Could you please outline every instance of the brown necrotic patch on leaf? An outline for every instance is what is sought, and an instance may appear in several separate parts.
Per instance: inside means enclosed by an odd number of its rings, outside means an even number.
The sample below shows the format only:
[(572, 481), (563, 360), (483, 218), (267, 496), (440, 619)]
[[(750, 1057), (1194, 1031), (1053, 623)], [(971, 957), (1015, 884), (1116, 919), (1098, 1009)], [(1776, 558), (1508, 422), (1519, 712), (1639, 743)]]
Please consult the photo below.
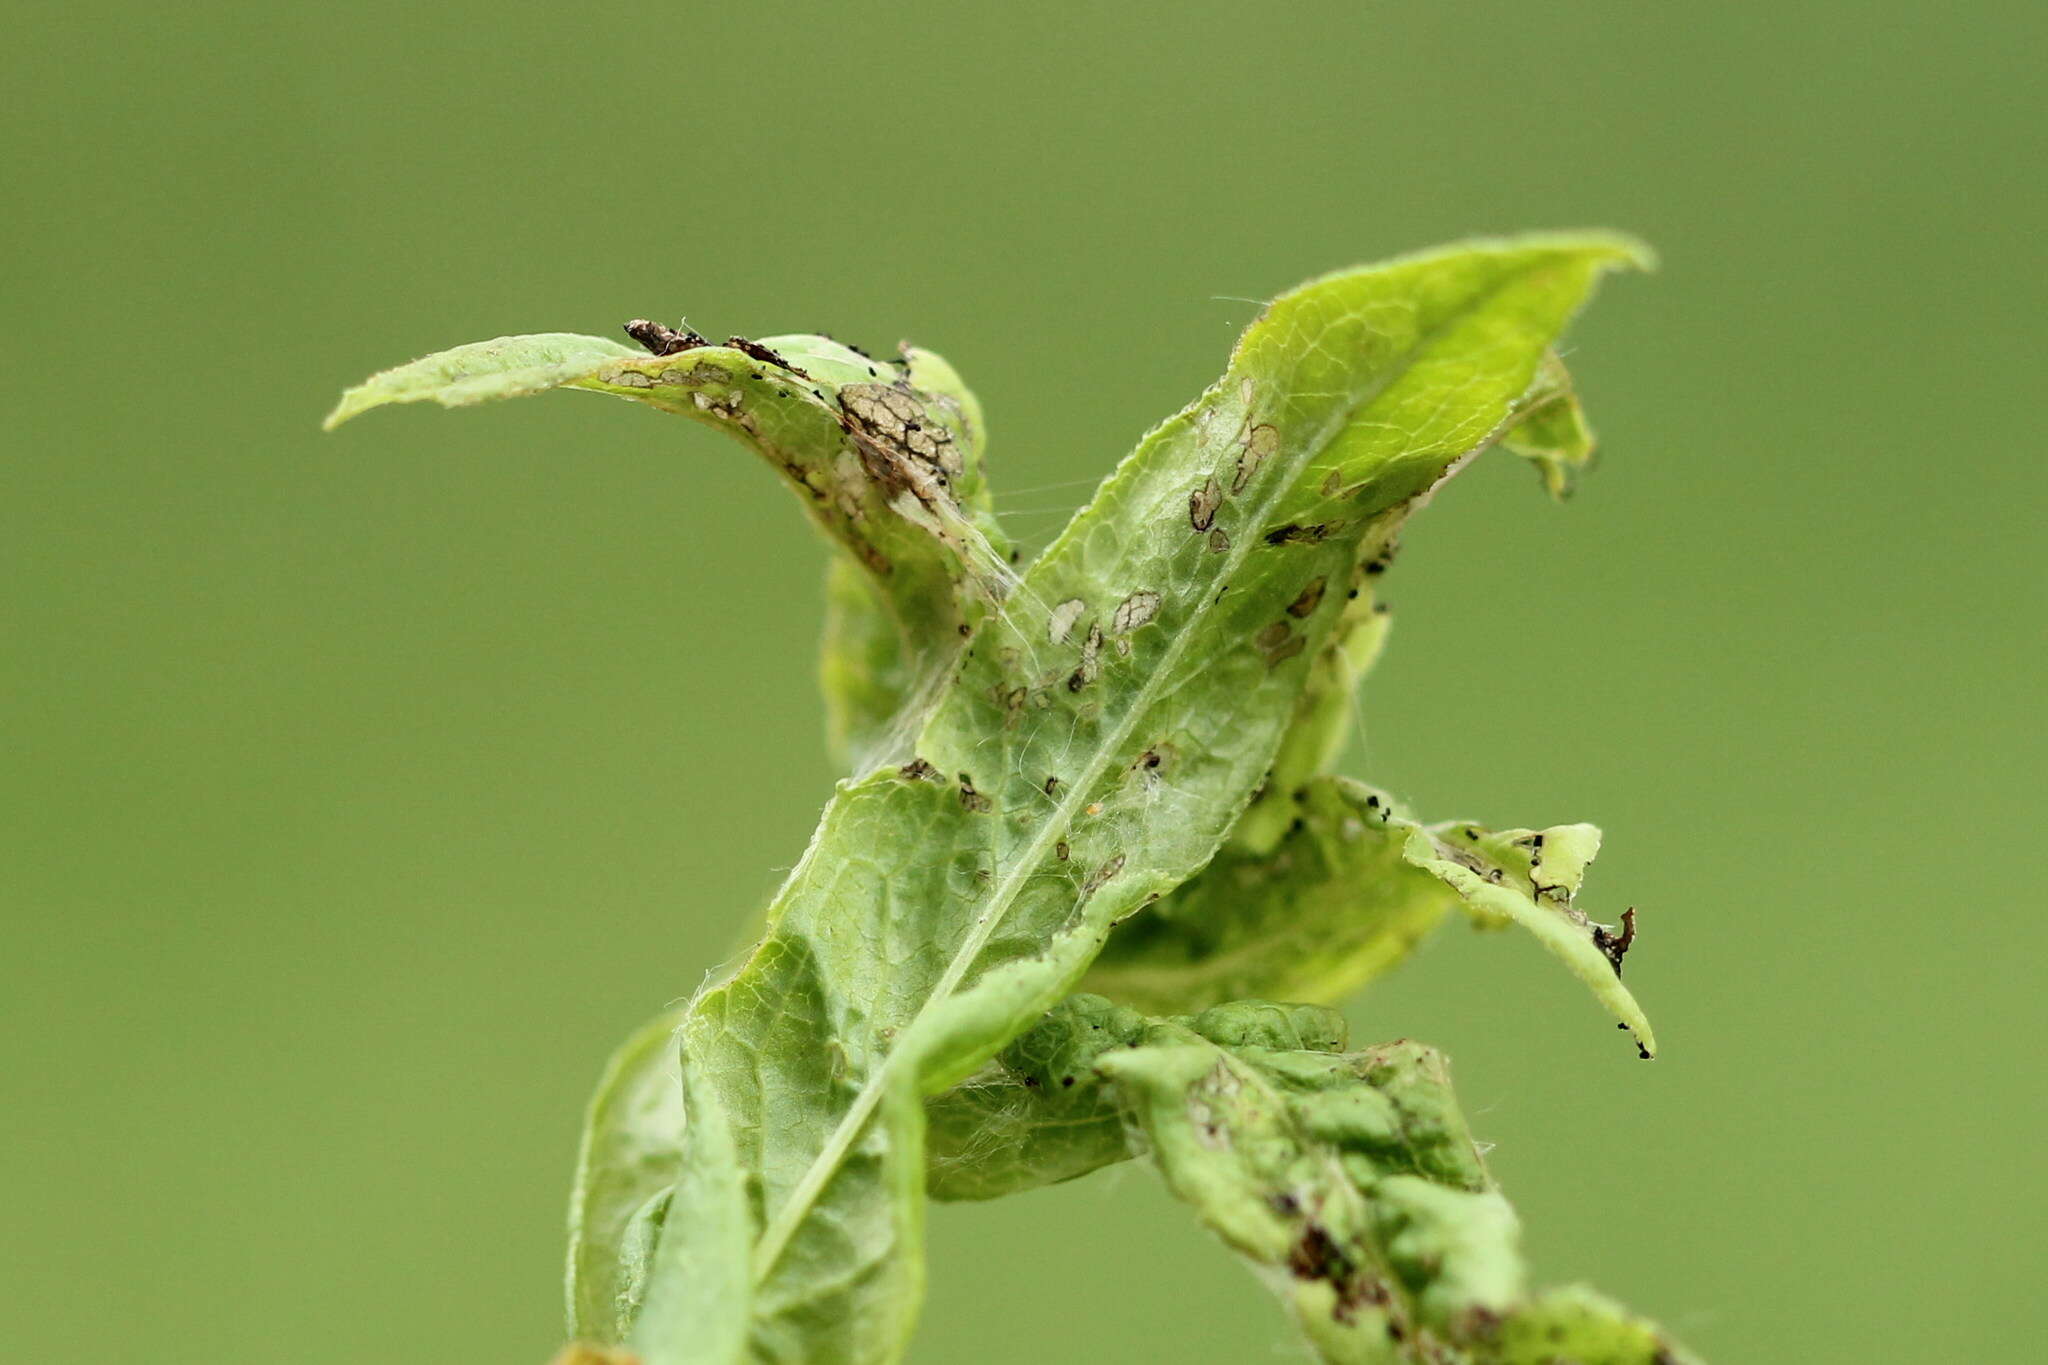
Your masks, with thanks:
[(1068, 690), (1077, 692), (1094, 682), (1100, 675), (1100, 652), (1104, 637), (1100, 624), (1091, 624), (1082, 645), (1079, 662), (1067, 681)]
[(1287, 608), (1288, 613), (1298, 619), (1308, 617), (1320, 602), (1325, 592), (1327, 581), (1326, 577), (1318, 576), (1309, 583)]
[(1197, 532), (1210, 531), (1223, 496), (1220, 482), (1212, 475), (1201, 487), (1191, 492), (1189, 499), (1189, 518), (1192, 529)]
[(1048, 617), (1048, 635), (1051, 643), (1061, 644), (1069, 642), (1074, 625), (1086, 607), (1083, 599), (1075, 598), (1060, 603), (1053, 608)]
[(1210, 531), (1207, 540), (1207, 549), (1213, 553), (1220, 553), (1228, 550), (1231, 543), (1228, 533), (1223, 528), (1217, 528)]
[(1144, 589), (1132, 593), (1118, 605), (1113, 614), (1112, 627), (1118, 635), (1127, 635), (1150, 622), (1157, 613), (1161, 603), (1161, 597), (1158, 592)]
[(1268, 459), (1277, 451), (1279, 440), (1278, 429), (1268, 423), (1253, 428), (1247, 433), (1243, 448), (1238, 458), (1231, 486), (1232, 495), (1242, 493), (1251, 480)]
[(924, 470), (950, 479), (961, 474), (965, 466), (948, 427), (931, 415), (915, 394), (889, 384), (860, 383), (843, 386), (838, 395), (848, 430), (893, 456), (914, 462)]
[(1269, 624), (1254, 637), (1253, 644), (1265, 657), (1269, 667), (1274, 667), (1302, 652), (1306, 645), (1306, 637), (1295, 632), (1287, 621), (1281, 620)]
[(999, 683), (992, 688), (991, 696), (1004, 710), (1006, 728), (1015, 727), (1029, 699), (1029, 689), (1020, 685), (1012, 686)]
[(1125, 864), (1126, 855), (1118, 853), (1099, 866), (1084, 880), (1081, 890), (1083, 900), (1091, 896), (1120, 872)]
[(699, 387), (730, 384), (730, 377), (724, 369), (707, 362), (700, 362), (686, 370), (676, 367), (664, 368), (658, 377), (660, 383), (665, 385)]

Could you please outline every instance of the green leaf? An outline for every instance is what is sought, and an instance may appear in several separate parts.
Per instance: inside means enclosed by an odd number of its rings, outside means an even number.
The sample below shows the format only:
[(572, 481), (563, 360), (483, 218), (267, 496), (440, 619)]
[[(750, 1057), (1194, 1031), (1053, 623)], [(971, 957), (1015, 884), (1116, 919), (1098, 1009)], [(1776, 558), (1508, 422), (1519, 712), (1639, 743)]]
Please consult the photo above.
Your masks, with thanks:
[(986, 1068), (927, 1102), (927, 1191), (941, 1200), (986, 1200), (1077, 1177), (1129, 1156), (1123, 1121), (1115, 1102), (1105, 1094), (1094, 1064), (1105, 1052), (1133, 1045), (1150, 1022), (1137, 1012), (1092, 995), (1075, 995), (1055, 1006), (1042, 1021), (1014, 1040)]
[[(1228, 847), (1241, 852), (1269, 855), (1289, 832), (1296, 815), (1293, 798), (1303, 785), (1328, 773), (1347, 741), (1358, 709), (1358, 687), (1384, 648), (1392, 621), (1387, 607), (1372, 596), (1371, 583), (1389, 565), (1394, 548), (1391, 542), (1377, 557), (1356, 567), (1345, 593), (1347, 599), (1329, 639), (1314, 657), (1292, 721), (1262, 787), (1232, 830)], [(1337, 591), (1338, 584), (1315, 588), (1316, 596)], [(1289, 605), (1292, 612), (1311, 605), (1304, 602)]]
[(1500, 1324), (1496, 1337), (1475, 1344), (1474, 1359), (1482, 1365), (1556, 1365), (1570, 1361), (1578, 1365), (1699, 1365), (1698, 1358), (1663, 1334), (1655, 1324), (1632, 1315), (1620, 1305), (1582, 1286), (1566, 1286), (1543, 1292)]
[(1584, 823), (1538, 831), (1522, 829), (1491, 831), (1470, 823), (1454, 822), (1408, 831), (1402, 856), (1453, 888), (1482, 925), (1517, 924), (1529, 931), (1576, 976), (1632, 1035), (1644, 1060), (1656, 1054), (1656, 1039), (1644, 1012), (1621, 982), (1621, 958), (1634, 934), (1633, 910), (1625, 918), (1622, 933), (1592, 922), (1574, 902), (1586, 867), (1600, 846), (1600, 830)]
[[(1070, 996), (1002, 1051), (984, 1070), (928, 1101), (928, 1194), (940, 1200), (984, 1200), (1072, 1179), (1131, 1156), (1123, 1114), (1095, 1064), (1109, 1052), (1137, 1045), (1158, 1022), (1097, 995)], [(1346, 1029), (1341, 1015), (1323, 1006), (1234, 1002), (1166, 1021), (1224, 1046), (1335, 1050), (1343, 1045)]]
[[(1387, 867), (1387, 844), (1336, 839), (1332, 833), (1361, 821), (1374, 825), (1391, 815), (1386, 797), (1327, 783), (1357, 713), (1356, 687), (1384, 646), (1389, 621), (1384, 604), (1373, 601), (1371, 582), (1392, 562), (1392, 545), (1353, 575), (1343, 616), (1312, 667), (1291, 726), (1261, 792), (1244, 812), (1217, 862), (1114, 937), (1091, 974), (1090, 985), (1151, 1011), (1166, 1012), (1247, 994), (1331, 1001), (1398, 964), (1450, 902), (1435, 889)], [(1550, 493), (1563, 499), (1592, 460), (1593, 438), (1563, 363), (1552, 350), (1512, 412), (1500, 443), (1537, 464)], [(1479, 918), (1498, 923), (1498, 913), (1474, 910)]]
[(1607, 1362), (1611, 1365), (1677, 1365), (1682, 1355), (1652, 1326), (1581, 1290), (1529, 1295), (1515, 1215), (1490, 1180), (1456, 1105), (1440, 1055), (1407, 1041), (1345, 1054), (1220, 1046), (1176, 1024), (1148, 1027), (1139, 1046), (1105, 1052), (1095, 1067), (1129, 1114), (1170, 1188), (1278, 1293), (1322, 1360), (1350, 1365), (1384, 1362), (1474, 1363)]
[(1345, 778), (1320, 778), (1292, 792), (1295, 825), (1271, 854), (1227, 845), (1203, 873), (1113, 934), (1087, 978), (1089, 988), (1150, 1012), (1182, 1011), (1253, 994), (1332, 1003), (1399, 964), (1450, 908), (1461, 904), (1483, 928), (1519, 924), (1537, 937), (1634, 1036), (1644, 1057), (1657, 1045), (1647, 1017), (1619, 979), (1620, 934), (1590, 920), (1575, 902), (1587, 865), (1599, 848), (1599, 830), (1587, 825), (1493, 831), (1465, 821), (1425, 827), (1398, 813), (1388, 795)]
[(636, 1032), (611, 1059), (587, 1113), (571, 1202), (567, 1284), (569, 1336), (574, 1340), (607, 1345), (623, 1341), (635, 1315), (645, 1271), (644, 1262), (630, 1259), (628, 1232), (658, 1199), (664, 1199), (677, 1180), (684, 1116), (676, 1033), (682, 1021), (681, 1009), (665, 1012)]
[(1562, 360), (1553, 353), (1547, 357), (1536, 382), (1521, 404), (1519, 419), (1502, 440), (1505, 448), (1534, 462), (1545, 486), (1552, 497), (1562, 500), (1574, 492), (1579, 478), (1593, 466), (1596, 440)]
[(1458, 903), (1457, 892), (1404, 857), (1412, 822), (1398, 819), (1386, 795), (1347, 780), (1322, 778), (1281, 796), (1297, 823), (1274, 851), (1258, 852), (1228, 844), (1202, 874), (1115, 932), (1087, 979), (1088, 988), (1154, 1013), (1182, 1012), (1249, 995), (1333, 1003), (1394, 966)]
[[(898, 713), (931, 703), (937, 680), (963, 647), (963, 638), (1014, 583), (1006, 541), (988, 509), (980, 409), (949, 364), (930, 352), (909, 348), (899, 363), (878, 361), (821, 336), (786, 336), (654, 355), (597, 337), (545, 334), (458, 347), (376, 375), (346, 393), (325, 424), (330, 428), (378, 405), (431, 400), (454, 407), (564, 388), (625, 398), (726, 431), (760, 454), (798, 494), (813, 521), (859, 567), (834, 588), (835, 614), (857, 601), (863, 614), (856, 625), (838, 624), (828, 657), (842, 661), (833, 720), (836, 738), (872, 763), (913, 734), (917, 717)], [(843, 686), (857, 672), (865, 677), (858, 688)]]
[(643, 356), (641, 350), (605, 338), (563, 333), (503, 337), (457, 347), (379, 373), (345, 392), (322, 426), (329, 431), (365, 411), (388, 404), (433, 401), (449, 408), (544, 392), (577, 381), (608, 361)]
[(749, 1174), (741, 1164), (726, 1114), (703, 1077), (686, 1069), (681, 1081), (688, 1122), (675, 1185), (666, 1203), (629, 1311), (635, 1313), (627, 1341), (643, 1360), (661, 1365), (719, 1365), (744, 1358), (752, 1326), (752, 1280), (747, 1267), (755, 1223), (750, 1201)]

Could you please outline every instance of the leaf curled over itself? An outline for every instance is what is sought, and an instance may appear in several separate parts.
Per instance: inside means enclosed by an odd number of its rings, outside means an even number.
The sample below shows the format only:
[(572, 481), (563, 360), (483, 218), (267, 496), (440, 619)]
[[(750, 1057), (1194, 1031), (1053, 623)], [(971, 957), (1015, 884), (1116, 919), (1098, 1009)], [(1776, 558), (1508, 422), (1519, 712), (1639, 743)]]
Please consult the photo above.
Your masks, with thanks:
[(1563, 361), (1553, 352), (1545, 361), (1535, 384), (1523, 399), (1518, 420), (1503, 438), (1504, 448), (1535, 463), (1547, 491), (1556, 499), (1569, 498), (1579, 479), (1594, 464), (1596, 440)]
[(877, 361), (821, 336), (784, 336), (652, 354), (598, 337), (543, 333), (460, 346), (381, 373), (346, 392), (325, 423), (329, 429), (379, 405), (425, 401), (460, 406), (563, 389), (620, 397), (726, 431), (763, 457), (797, 494), (814, 523), (845, 552), (846, 564), (834, 564), (834, 624), (827, 656), (834, 741), (868, 767), (882, 761), (890, 745), (905, 740), (915, 719), (900, 714), (930, 700), (938, 676), (962, 648), (963, 638), (1014, 582), (1007, 541), (991, 514), (981, 454), (984, 437), (980, 408), (950, 365), (931, 352), (909, 347), (898, 362)]
[(1290, 796), (1294, 824), (1276, 849), (1265, 854), (1227, 845), (1205, 871), (1114, 933), (1087, 977), (1087, 987), (1147, 1011), (1180, 1011), (1248, 995), (1334, 1002), (1397, 965), (1452, 907), (1461, 905), (1482, 928), (1520, 924), (1562, 961), (1633, 1035), (1645, 1057), (1657, 1047), (1647, 1018), (1621, 980), (1603, 932), (1575, 903), (1586, 867), (1599, 847), (1599, 830), (1587, 825), (1493, 831), (1466, 821), (1425, 826), (1399, 813), (1389, 795), (1348, 778), (1314, 778)]

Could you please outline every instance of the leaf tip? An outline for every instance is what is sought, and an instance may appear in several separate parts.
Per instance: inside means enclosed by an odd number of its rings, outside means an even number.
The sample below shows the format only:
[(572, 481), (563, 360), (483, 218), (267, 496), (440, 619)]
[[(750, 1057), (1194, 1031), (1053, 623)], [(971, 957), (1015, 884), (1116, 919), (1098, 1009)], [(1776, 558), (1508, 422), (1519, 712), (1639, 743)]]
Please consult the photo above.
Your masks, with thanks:
[(1551, 244), (1593, 254), (1602, 258), (1601, 265), (1611, 269), (1631, 269), (1647, 273), (1656, 271), (1662, 263), (1655, 249), (1642, 239), (1626, 232), (1610, 229), (1582, 229), (1539, 233), (1519, 240), (1526, 243)]
[(322, 420), (320, 425), (322, 432), (331, 432), (372, 404), (362, 401), (360, 387), (344, 391), (334, 407)]

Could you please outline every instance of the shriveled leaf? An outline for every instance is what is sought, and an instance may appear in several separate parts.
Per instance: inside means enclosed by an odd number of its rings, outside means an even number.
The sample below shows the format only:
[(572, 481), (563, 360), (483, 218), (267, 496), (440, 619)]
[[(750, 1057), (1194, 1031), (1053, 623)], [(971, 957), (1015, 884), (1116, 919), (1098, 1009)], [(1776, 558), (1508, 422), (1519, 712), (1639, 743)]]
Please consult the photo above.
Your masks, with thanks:
[(1546, 360), (1533, 387), (1521, 405), (1519, 420), (1503, 437), (1503, 447), (1535, 463), (1547, 491), (1558, 500), (1571, 496), (1580, 477), (1593, 466), (1596, 440), (1563, 361), (1553, 352)]
[(1634, 1316), (1618, 1304), (1582, 1286), (1567, 1286), (1545, 1291), (1504, 1320), (1493, 1335), (1474, 1344), (1473, 1359), (1480, 1365), (1643, 1365), (1699, 1365), (1698, 1358), (1665, 1335), (1654, 1323)]
[(1599, 846), (1599, 830), (1587, 825), (1495, 832), (1465, 821), (1427, 827), (1397, 812), (1389, 795), (1348, 779), (1320, 777), (1288, 795), (1295, 822), (1276, 849), (1262, 854), (1228, 844), (1203, 873), (1115, 932), (1086, 979), (1089, 988), (1150, 1012), (1184, 1011), (1247, 995), (1333, 1002), (1400, 963), (1450, 908), (1462, 904), (1483, 927), (1524, 926), (1580, 978), (1649, 1055), (1657, 1046), (1647, 1018), (1619, 978), (1620, 933), (1590, 920), (1575, 902), (1587, 866)]
[(1345, 1054), (1218, 1046), (1175, 1024), (1150, 1027), (1139, 1046), (1107, 1052), (1096, 1063), (1110, 1090), (1125, 1105), (1169, 1187), (1278, 1293), (1322, 1360), (1345, 1364), (1423, 1362), (1439, 1365), (1606, 1361), (1616, 1365), (1676, 1365), (1683, 1357), (1657, 1329), (1580, 1290), (1530, 1295), (1515, 1216), (1488, 1176), (1455, 1104), (1440, 1056), (1406, 1041)]
[(1115, 932), (1089, 975), (1087, 987), (1155, 1014), (1191, 1010), (1248, 995), (1333, 1003), (1402, 960), (1458, 901), (1456, 892), (1403, 857), (1410, 823), (1397, 820), (1389, 797), (1359, 784), (1323, 777), (1282, 796), (1296, 823), (1274, 850), (1259, 853), (1228, 844), (1203, 873)]
[(1652, 1058), (1658, 1045), (1648, 1019), (1621, 980), (1622, 958), (1634, 936), (1633, 911), (1624, 917), (1624, 928), (1595, 924), (1574, 902), (1586, 868), (1600, 845), (1600, 830), (1584, 823), (1538, 831), (1521, 829), (1491, 831), (1470, 823), (1452, 822), (1408, 832), (1402, 854), (1410, 863), (1447, 883), (1482, 924), (1516, 924), (1529, 931), (1593, 992), (1596, 999), (1632, 1034), (1642, 1058)]
[[(1002, 1051), (987, 1068), (928, 1101), (928, 1193), (941, 1200), (984, 1200), (1071, 1179), (1131, 1156), (1124, 1117), (1094, 1064), (1109, 1052), (1137, 1045), (1158, 1022), (1097, 995), (1070, 996)], [(1346, 1035), (1342, 1016), (1322, 1006), (1261, 1002), (1235, 1002), (1165, 1021), (1223, 1046), (1334, 1050), (1342, 1046)]]

